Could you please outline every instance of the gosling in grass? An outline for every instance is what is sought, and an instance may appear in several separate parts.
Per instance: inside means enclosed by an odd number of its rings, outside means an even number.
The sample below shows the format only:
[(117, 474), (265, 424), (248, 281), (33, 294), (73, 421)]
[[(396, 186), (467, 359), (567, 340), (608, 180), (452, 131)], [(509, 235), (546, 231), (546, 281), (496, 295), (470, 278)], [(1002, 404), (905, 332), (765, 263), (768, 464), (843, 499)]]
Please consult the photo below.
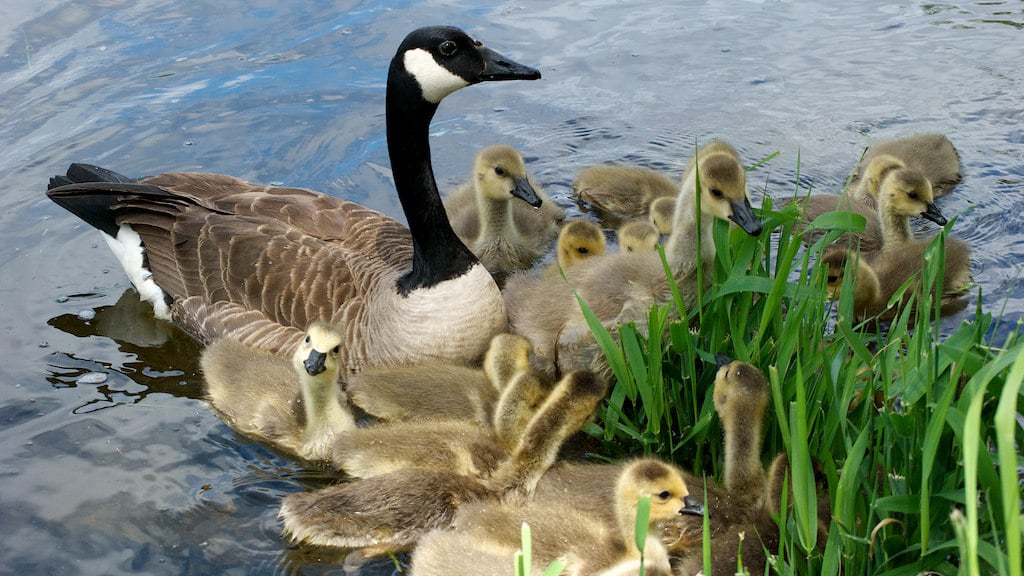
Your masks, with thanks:
[[(870, 261), (853, 251), (841, 248), (830, 249), (821, 257), (820, 262), (827, 266), (827, 286), (830, 298), (838, 300), (845, 282), (847, 261), (852, 259), (851, 268), (856, 277), (853, 300), (854, 317), (858, 322), (872, 317), (890, 321), (895, 315), (898, 308), (887, 308), (888, 302), (905, 283), (912, 280), (912, 285), (904, 294), (904, 303), (909, 298), (920, 281), (920, 274), (924, 269), (926, 251), (932, 242), (932, 238), (920, 238), (887, 248)], [(970, 268), (970, 248), (965, 242), (947, 236), (940, 300), (940, 316), (952, 315), (965, 309), (968, 303), (967, 293), (972, 283)]]
[(209, 402), (234, 429), (269, 443), (280, 449), (304, 459), (317, 460), (330, 458), (330, 446), (338, 435), (355, 429), (356, 425), (338, 385), (341, 362), (343, 336), (338, 328), (326, 323), (314, 322), (307, 329), (305, 338), (298, 345), (291, 360), (226, 339), (216, 341), (202, 352), (201, 365), (206, 383), (206, 395)]
[(529, 342), (520, 337), (508, 334), (500, 334), (493, 337), (485, 357), (484, 370), (440, 362), (431, 362), (412, 365), (371, 368), (349, 377), (346, 390), (352, 403), (378, 419), (390, 422), (427, 419), (454, 419), (471, 421), (483, 426), (490, 426), (494, 406), (501, 392), (511, 375), (488, 373), (488, 366), (498, 372), (509, 370), (521, 370), (528, 366)]
[(617, 232), (620, 250), (626, 252), (643, 252), (648, 251), (653, 252), (657, 251), (657, 245), (660, 239), (660, 235), (657, 228), (651, 222), (644, 220), (631, 220), (620, 227)]
[[(524, 504), (481, 501), (462, 507), (449, 530), (435, 530), (424, 538), (413, 554), (412, 573), (422, 576), (436, 574), (514, 574), (512, 556), (520, 544), (521, 525), (525, 522), (531, 526), (533, 558), (537, 567), (543, 567), (556, 558), (564, 558), (568, 564), (566, 573), (580, 575), (625, 573), (626, 566), (637, 567), (641, 551), (636, 547), (634, 535), (639, 497), (650, 498), (649, 534), (644, 551), (646, 564), (658, 574), (670, 573), (667, 554), (660, 543), (656, 529), (657, 522), (683, 514), (702, 515), (703, 507), (690, 493), (690, 488), (676, 469), (658, 460), (640, 459), (624, 465), (615, 480), (611, 499), (595, 495), (596, 504), (606, 509), (604, 514), (592, 514), (568, 502), (560, 504), (532, 501)], [(460, 557), (462, 547), (482, 552), (488, 565), (473, 564)]]
[(661, 173), (644, 167), (617, 165), (597, 165), (581, 168), (573, 185), (573, 190), (579, 198), (599, 210), (627, 218), (642, 217), (647, 213), (652, 202), (659, 198), (666, 197), (674, 198), (679, 192), (679, 185)]
[(878, 142), (870, 146), (855, 168), (848, 191), (869, 205), (875, 206), (868, 189), (873, 185), (868, 167), (876, 157), (885, 156), (894, 157), (907, 167), (923, 175), (930, 183), (936, 198), (947, 195), (961, 181), (959, 152), (946, 136), (937, 134), (922, 134), (903, 137), (892, 140)]
[[(517, 270), (528, 269), (547, 251), (564, 218), (564, 211), (555, 205), (529, 177), (522, 156), (512, 146), (494, 145), (483, 149), (476, 156), (471, 181), (449, 194), (443, 202), (453, 228), (459, 237), (493, 275), (502, 276)], [(516, 203), (515, 197), (524, 201)]]
[[(910, 226), (909, 217), (922, 217), (944, 226), (947, 221), (934, 203), (934, 194), (930, 183), (920, 172), (907, 168), (898, 158), (883, 155), (874, 157), (866, 169), (865, 192), (871, 200), (870, 204), (859, 194), (853, 197), (842, 195), (818, 195), (808, 197), (804, 202), (803, 220), (809, 223), (824, 212), (847, 209), (864, 217), (866, 221), (864, 233), (850, 235), (865, 256), (872, 260), (886, 245), (908, 242), (914, 238)], [(809, 244), (821, 236), (821, 231), (805, 234), (804, 241)], [(877, 203), (878, 209), (876, 213), (873, 206)], [(837, 243), (843, 242), (842, 237)]]
[[(633, 253), (618, 252), (588, 259), (565, 271), (565, 279), (519, 275), (510, 278), (504, 291), (512, 331), (528, 338), (534, 346), (537, 365), (552, 375), (578, 368), (595, 368), (607, 373), (606, 366), (600, 365), (603, 358), (578, 304), (576, 293), (586, 303), (600, 321), (614, 333), (616, 327), (632, 321), (644, 331), (651, 304), (666, 302), (672, 294), (660, 256), (655, 252)], [(715, 218), (734, 221), (750, 234), (758, 235), (763, 227), (750, 206), (746, 190), (745, 174), (735, 149), (723, 142), (712, 142), (701, 149), (689, 165), (677, 203), (673, 230), (665, 244), (666, 259), (688, 306), (695, 301), (697, 292), (697, 264), (701, 262), (705, 285), (711, 280), (715, 252), (710, 226)], [(701, 185), (701, 221), (697, 223), (696, 204), (698, 174)], [(696, 251), (698, 234), (702, 252)]]
[[(481, 500), (496, 501), (506, 496), (517, 498), (537, 482), (530, 476), (543, 474), (544, 466), (571, 433), (592, 414), (603, 394), (603, 385), (596, 385), (592, 374), (574, 373), (558, 383), (559, 392), (551, 394), (559, 400), (544, 405), (523, 433), (524, 442), (513, 451), (512, 459), (524, 468), (518, 471), (506, 466), (490, 477), (460, 475), (449, 469), (436, 470), (405, 468), (368, 479), (345, 483), (312, 492), (291, 494), (285, 497), (279, 515), (283, 521), (285, 534), (292, 540), (314, 545), (364, 549), (364, 554), (373, 555), (410, 549), (422, 535), (433, 529), (449, 526), (457, 510), (468, 503)], [(534, 451), (537, 456), (529, 457), (525, 451)]]

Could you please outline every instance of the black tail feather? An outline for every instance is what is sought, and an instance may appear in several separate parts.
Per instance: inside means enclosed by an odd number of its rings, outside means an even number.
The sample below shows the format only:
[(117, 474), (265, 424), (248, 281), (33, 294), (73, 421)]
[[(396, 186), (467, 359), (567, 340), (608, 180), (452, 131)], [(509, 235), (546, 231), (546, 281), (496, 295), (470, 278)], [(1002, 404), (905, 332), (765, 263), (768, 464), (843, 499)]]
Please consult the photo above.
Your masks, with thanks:
[(128, 183), (136, 182), (136, 180), (115, 172), (98, 166), (81, 163), (72, 163), (68, 169), (66, 175), (59, 175), (51, 177), (47, 190), (70, 184), (93, 182)]

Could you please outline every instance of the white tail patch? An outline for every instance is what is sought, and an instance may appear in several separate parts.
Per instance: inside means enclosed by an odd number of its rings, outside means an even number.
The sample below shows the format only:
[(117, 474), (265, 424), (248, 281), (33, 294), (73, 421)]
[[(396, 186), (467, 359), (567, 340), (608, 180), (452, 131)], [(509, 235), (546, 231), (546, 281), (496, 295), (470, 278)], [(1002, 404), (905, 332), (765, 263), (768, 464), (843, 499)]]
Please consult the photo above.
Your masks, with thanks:
[(411, 73), (421, 87), (421, 91), (424, 99), (434, 104), (438, 104), (444, 97), (457, 90), (469, 85), (469, 82), (459, 76), (454, 74), (439, 64), (429, 52), (421, 48), (406, 51), (403, 63), (405, 69)]
[(112, 237), (107, 234), (102, 234), (103, 238), (122, 266), (133, 285), (139, 293), (142, 300), (150, 301), (154, 308), (154, 313), (157, 318), (167, 320), (171, 319), (170, 311), (165, 299), (165, 293), (155, 282), (152, 278), (152, 272), (144, 267), (144, 248), (140, 237), (129, 225), (121, 224), (116, 237)]

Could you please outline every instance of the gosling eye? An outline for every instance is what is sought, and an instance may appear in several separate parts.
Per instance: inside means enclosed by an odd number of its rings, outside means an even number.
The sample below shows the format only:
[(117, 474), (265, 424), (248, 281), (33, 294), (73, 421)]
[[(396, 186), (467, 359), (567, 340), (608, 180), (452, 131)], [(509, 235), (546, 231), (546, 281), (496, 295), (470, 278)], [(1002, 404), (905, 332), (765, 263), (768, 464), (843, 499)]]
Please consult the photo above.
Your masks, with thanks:
[(724, 194), (721, 190), (716, 188), (712, 188), (710, 191), (712, 195), (716, 198), (723, 198)]
[(590, 251), (585, 247), (579, 247), (578, 249), (577, 247), (577, 252), (581, 254), (586, 254)]
[(838, 281), (838, 276), (836, 275), (829, 275), (827, 278), (828, 283), (834, 283)]
[(504, 177), (506, 174), (506, 170), (502, 167), (497, 165), (494, 169), (495, 174), (500, 177)]
[(440, 53), (445, 56), (453, 56), (457, 52), (458, 48), (457, 44), (455, 42), (450, 40), (446, 40), (440, 44), (439, 49)]
[(919, 194), (916, 192), (911, 191), (913, 192), (908, 192), (908, 196), (912, 199), (916, 200), (919, 198)]
[(633, 250), (634, 249), (630, 246), (631, 247), (627, 247), (626, 250), (628, 252), (632, 252)]
[(670, 491), (664, 490), (666, 491), (663, 491), (657, 495), (659, 499), (663, 501), (669, 499), (671, 495)]

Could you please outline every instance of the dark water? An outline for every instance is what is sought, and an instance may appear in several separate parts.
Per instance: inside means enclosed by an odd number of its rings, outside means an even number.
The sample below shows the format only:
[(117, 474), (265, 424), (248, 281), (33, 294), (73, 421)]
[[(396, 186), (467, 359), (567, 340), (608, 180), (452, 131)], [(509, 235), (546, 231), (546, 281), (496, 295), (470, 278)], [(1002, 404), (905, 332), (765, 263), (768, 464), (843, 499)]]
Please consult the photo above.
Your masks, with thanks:
[[(458, 24), (503, 53), (543, 69), (544, 81), (472, 87), (444, 101), (433, 127), (434, 168), (444, 188), (468, 172), (475, 149), (499, 141), (522, 148), (534, 173), (568, 209), (568, 185), (579, 166), (606, 161), (628, 161), (678, 171), (697, 142), (716, 135), (734, 142), (749, 163), (778, 150), (782, 155), (751, 174), (756, 195), (789, 196), (799, 187), (836, 191), (869, 140), (922, 132), (946, 132), (962, 152), (965, 181), (940, 207), (960, 217), (953, 233), (971, 243), (985, 311), (1005, 314), (1009, 326), (1024, 315), (1024, 214), (1024, 4), (1018, 1), (947, 4), (860, 2), (838, 7), (814, 1), (673, 3), (672, 8), (645, 2), (461, 2), (395, 3), (223, 1), (209, 2), (6, 0), (0, 7), (0, 132), (4, 144), (0, 162), (0, 326), (5, 334), (0, 375), (0, 573), (53, 574), (323, 572), (339, 570), (324, 551), (291, 548), (282, 540), (275, 516), (280, 496), (328, 480), (328, 473), (303, 467), (231, 432), (199, 399), (198, 347), (174, 327), (151, 320), (97, 234), (42, 196), (47, 178), (76, 160), (101, 164), (133, 176), (181, 170), (217, 171), (253, 180), (311, 187), (401, 216), (392, 188), (384, 138), (383, 83), (387, 62), (406, 31), (430, 23)], [(391, 573), (388, 561), (363, 573)]]

